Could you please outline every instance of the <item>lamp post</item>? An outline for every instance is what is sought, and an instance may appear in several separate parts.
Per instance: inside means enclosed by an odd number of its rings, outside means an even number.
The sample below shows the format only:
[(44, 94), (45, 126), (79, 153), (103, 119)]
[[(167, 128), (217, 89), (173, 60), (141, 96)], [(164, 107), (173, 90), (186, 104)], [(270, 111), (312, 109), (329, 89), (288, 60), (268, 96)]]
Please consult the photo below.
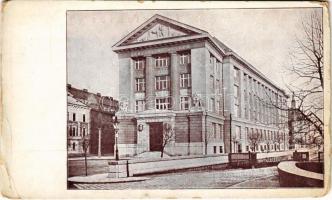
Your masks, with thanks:
[(119, 123), (117, 118), (118, 117), (114, 116), (112, 122), (113, 122), (113, 126), (115, 131), (115, 149), (116, 147), (115, 154), (115, 159), (118, 160), (119, 160), (118, 145), (118, 136), (119, 126), (118, 128)]

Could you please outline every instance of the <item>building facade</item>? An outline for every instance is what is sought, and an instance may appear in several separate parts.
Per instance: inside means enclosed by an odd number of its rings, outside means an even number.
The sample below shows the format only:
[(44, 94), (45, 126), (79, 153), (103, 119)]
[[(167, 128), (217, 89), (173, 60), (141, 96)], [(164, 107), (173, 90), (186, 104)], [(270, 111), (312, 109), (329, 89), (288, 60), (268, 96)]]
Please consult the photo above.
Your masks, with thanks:
[[(264, 151), (276, 151), (288, 149), (287, 113), (275, 108), (274, 104), (286, 106), (286, 93), (276, 86), (261, 73), (220, 41), (212, 36), (207, 32), (159, 15), (155, 15), (113, 46), (113, 50), (118, 54), (119, 64), (119, 72), (120, 110), (117, 114), (120, 120), (119, 141), (119, 155), (133, 155), (148, 151), (160, 151), (165, 146), (165, 153), (172, 155), (211, 154), (221, 154), (231, 152)], [(257, 135), (256, 142), (250, 142), (251, 135)], [(173, 137), (169, 141), (165, 141), (169, 136)], [(171, 127), (170, 131), (166, 131), (166, 127)]]
[[(72, 121), (73, 117), (84, 121), (88, 123), (86, 134), (89, 134), (89, 154), (102, 156), (114, 154), (115, 139), (115, 135), (112, 118), (117, 110), (118, 106), (118, 102), (111, 97), (103, 96), (99, 93), (96, 94), (92, 93), (85, 89), (81, 90), (73, 87), (68, 83), (67, 88), (68, 95), (77, 102), (84, 105), (87, 109), (84, 114), (78, 110), (72, 110), (70, 102), (68, 98), (68, 126), (73, 123)], [(84, 135), (82, 131), (82, 136)]]
[[(67, 105), (68, 103), (67, 110), (67, 144), (68, 154), (72, 155), (73, 154), (82, 154), (84, 153), (83, 144), (83, 139), (84, 137), (89, 135), (90, 133), (90, 111), (91, 109), (86, 105), (76, 99), (70, 94), (68, 94), (67, 97)], [(87, 151), (88, 153), (90, 149), (88, 147)]]

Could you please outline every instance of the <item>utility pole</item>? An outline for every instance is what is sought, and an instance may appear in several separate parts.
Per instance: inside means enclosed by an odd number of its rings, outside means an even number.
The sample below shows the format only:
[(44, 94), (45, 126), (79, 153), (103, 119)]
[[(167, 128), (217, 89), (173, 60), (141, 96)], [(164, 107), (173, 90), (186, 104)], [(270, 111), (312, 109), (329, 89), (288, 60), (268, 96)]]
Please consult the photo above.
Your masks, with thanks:
[(98, 157), (101, 157), (101, 128), (98, 128)]
[(232, 115), (230, 112), (230, 125), (229, 129), (230, 133), (230, 153), (232, 153)]

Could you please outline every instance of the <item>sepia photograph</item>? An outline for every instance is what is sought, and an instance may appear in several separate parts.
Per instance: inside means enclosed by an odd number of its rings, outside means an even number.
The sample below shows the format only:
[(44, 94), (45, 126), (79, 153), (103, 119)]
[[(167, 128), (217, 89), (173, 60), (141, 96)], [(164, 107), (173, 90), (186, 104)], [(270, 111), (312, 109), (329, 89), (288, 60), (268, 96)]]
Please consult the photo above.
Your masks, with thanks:
[(324, 188), (324, 85), (324, 45), (323, 8), (240, 8), (164, 9), (66, 10), (66, 52), (67, 132), (66, 142), (67, 146), (67, 189), (71, 190), (220, 189), (271, 189), (294, 188)]

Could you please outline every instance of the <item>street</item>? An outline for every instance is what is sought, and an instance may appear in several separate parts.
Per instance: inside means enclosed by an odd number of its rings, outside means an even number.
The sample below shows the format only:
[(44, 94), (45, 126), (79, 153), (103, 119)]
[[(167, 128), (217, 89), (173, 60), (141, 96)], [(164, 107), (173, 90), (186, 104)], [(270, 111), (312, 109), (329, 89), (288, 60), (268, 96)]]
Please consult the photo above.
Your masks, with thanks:
[(116, 183), (94, 184), (75, 184), (75, 187), (79, 189), (102, 189), (106, 190), (119, 189), (203, 189), (238, 188), (272, 188), (279, 187), (277, 166), (270, 167), (253, 169), (239, 169), (217, 170), (189, 171), (154, 175), (147, 176), (151, 179), (145, 181), (139, 182)]

